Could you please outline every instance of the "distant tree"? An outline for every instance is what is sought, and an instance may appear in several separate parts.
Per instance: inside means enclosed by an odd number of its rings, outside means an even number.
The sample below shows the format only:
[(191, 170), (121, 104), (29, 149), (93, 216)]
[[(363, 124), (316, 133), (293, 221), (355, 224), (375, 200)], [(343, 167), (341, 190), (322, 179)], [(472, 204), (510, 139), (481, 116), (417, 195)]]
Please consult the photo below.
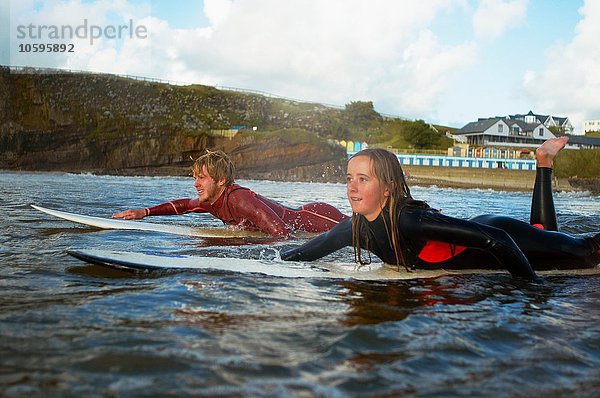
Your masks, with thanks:
[(375, 123), (380, 123), (383, 119), (380, 114), (375, 111), (373, 105), (372, 101), (365, 102), (361, 101), (354, 101), (345, 105), (345, 116), (349, 124), (353, 127), (367, 129)]
[(565, 131), (564, 128), (557, 126), (551, 126), (547, 128), (556, 136), (561, 136), (565, 135)]
[(333, 138), (340, 140), (347, 140), (349, 137), (349, 130), (346, 124), (340, 120), (332, 118), (329, 122), (329, 135)]
[(439, 144), (440, 140), (440, 134), (432, 129), (429, 124), (426, 123), (422, 120), (418, 120), (406, 124), (403, 130), (405, 141), (414, 148), (421, 149), (430, 148)]

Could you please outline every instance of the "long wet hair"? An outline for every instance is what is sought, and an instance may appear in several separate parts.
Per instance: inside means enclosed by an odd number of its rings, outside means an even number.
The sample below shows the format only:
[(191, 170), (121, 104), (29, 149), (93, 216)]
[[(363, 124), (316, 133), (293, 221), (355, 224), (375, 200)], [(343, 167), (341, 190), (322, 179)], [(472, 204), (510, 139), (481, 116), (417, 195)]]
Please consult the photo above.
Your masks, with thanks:
[[(387, 189), (389, 193), (387, 200), (382, 207), (382, 212), (387, 211), (389, 215), (389, 220), (384, 216), (383, 218), (387, 235), (396, 257), (396, 264), (410, 270), (403, 253), (403, 246), (402, 237), (397, 226), (400, 213), (404, 207), (409, 206), (428, 208), (427, 202), (414, 200), (411, 195), (410, 190), (406, 182), (403, 170), (396, 155), (387, 150), (379, 148), (368, 148), (357, 153), (350, 159), (361, 156), (369, 157), (373, 175), (379, 180), (383, 190)], [(352, 214), (352, 238), (355, 257), (355, 261), (364, 264), (370, 264), (370, 252), (368, 261), (362, 260), (361, 245), (363, 238), (366, 247), (368, 247), (368, 237), (367, 218), (357, 213)]]

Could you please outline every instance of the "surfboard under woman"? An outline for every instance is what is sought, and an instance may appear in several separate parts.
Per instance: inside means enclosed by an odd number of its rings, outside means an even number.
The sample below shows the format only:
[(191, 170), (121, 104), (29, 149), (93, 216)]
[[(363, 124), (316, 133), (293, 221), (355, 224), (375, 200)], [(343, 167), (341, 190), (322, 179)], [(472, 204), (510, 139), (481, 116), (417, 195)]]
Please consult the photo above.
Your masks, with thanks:
[(592, 237), (581, 238), (558, 232), (551, 185), (553, 160), (566, 144), (568, 136), (547, 140), (536, 152), (537, 168), (532, 204), (530, 224), (509, 217), (494, 215), (483, 215), (467, 220), (459, 219), (442, 214), (424, 202), (413, 199), (406, 183), (401, 165), (394, 154), (384, 149), (368, 149), (358, 152), (349, 160), (347, 168), (347, 194), (353, 213), (351, 218), (343, 221), (329, 231), (298, 247), (282, 251), (281, 256), (284, 260), (308, 261), (315, 260), (347, 246), (353, 246), (356, 261), (362, 264), (370, 263), (372, 252), (385, 262), (411, 269), (432, 269), (505, 268), (514, 276), (537, 280), (535, 270), (554, 268), (579, 268), (592, 267), (600, 262), (600, 232)]

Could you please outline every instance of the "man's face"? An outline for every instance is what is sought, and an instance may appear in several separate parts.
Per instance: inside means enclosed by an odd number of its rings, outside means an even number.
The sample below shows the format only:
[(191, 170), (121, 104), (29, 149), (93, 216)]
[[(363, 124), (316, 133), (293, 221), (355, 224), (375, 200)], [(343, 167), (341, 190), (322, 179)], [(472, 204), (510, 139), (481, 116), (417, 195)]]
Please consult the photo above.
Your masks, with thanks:
[(203, 165), (200, 172), (194, 170), (194, 186), (198, 193), (198, 197), (200, 202), (205, 202), (214, 203), (218, 198), (222, 192), (225, 182), (225, 178), (217, 182), (209, 175), (206, 165)]

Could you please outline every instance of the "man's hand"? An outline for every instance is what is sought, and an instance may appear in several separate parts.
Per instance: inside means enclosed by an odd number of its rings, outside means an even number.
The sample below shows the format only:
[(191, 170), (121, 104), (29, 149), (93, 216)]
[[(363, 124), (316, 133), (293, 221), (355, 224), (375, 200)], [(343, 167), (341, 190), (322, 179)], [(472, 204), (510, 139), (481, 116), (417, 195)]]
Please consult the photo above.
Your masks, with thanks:
[(116, 213), (112, 215), (112, 218), (121, 218), (126, 220), (137, 219), (141, 219), (145, 217), (146, 215), (146, 209), (128, 209), (128, 210)]

